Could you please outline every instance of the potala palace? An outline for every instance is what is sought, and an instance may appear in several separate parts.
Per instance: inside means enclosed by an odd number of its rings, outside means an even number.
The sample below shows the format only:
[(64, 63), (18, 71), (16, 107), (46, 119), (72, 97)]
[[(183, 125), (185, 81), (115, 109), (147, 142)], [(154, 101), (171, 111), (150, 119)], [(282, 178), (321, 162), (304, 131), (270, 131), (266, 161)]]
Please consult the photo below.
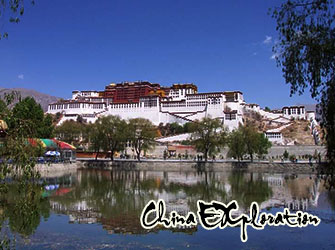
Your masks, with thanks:
[(252, 112), (257, 113), (265, 120), (276, 125), (274, 129), (265, 132), (269, 139), (280, 144), (282, 139), (280, 131), (282, 127), (287, 126), (292, 119), (305, 119), (311, 121), (311, 128), (317, 124), (315, 120), (315, 112), (311, 111), (307, 112), (304, 106), (298, 106), (284, 107), (280, 110), (268, 112), (262, 109), (256, 104), (249, 104), (245, 102), (242, 92), (238, 91), (211, 92), (205, 93), (198, 93), (196, 84), (174, 84), (169, 87), (164, 87), (159, 84), (145, 81), (133, 82), (112, 83), (106, 86), (104, 91), (89, 90), (83, 91), (73, 91), (71, 99), (49, 104), (47, 112), (51, 114), (61, 113), (62, 115), (59, 124), (67, 120), (75, 120), (80, 116), (88, 122), (94, 122), (98, 117), (108, 115), (119, 115), (122, 119), (139, 118), (145, 118), (150, 120), (156, 125), (176, 122), (182, 124), (206, 117), (217, 118), (221, 119), (223, 124), (230, 130), (237, 128), (240, 123), (244, 124), (244, 116), (248, 113)]

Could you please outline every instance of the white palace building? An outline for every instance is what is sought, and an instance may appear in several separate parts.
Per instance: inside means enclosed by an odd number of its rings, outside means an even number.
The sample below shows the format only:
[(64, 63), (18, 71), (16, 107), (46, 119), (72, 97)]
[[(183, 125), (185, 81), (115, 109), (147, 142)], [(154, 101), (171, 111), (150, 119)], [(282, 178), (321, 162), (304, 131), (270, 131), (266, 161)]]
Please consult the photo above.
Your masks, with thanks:
[(299, 107), (299, 111), (291, 112), (285, 106), (285, 111), (273, 113), (264, 111), (256, 104), (246, 104), (243, 97), (243, 93), (239, 91), (211, 92), (207, 93), (198, 93), (196, 84), (174, 84), (170, 87), (163, 87), (158, 84), (145, 81), (137, 82), (124, 82), (116, 84), (113, 83), (106, 86), (104, 91), (73, 91), (71, 99), (49, 104), (47, 113), (53, 114), (60, 113), (61, 117), (60, 124), (66, 120), (75, 120), (80, 116), (88, 122), (94, 122), (98, 117), (108, 115), (117, 115), (124, 119), (139, 118), (139, 117), (148, 119), (156, 125), (176, 122), (180, 124), (208, 117), (221, 119), (223, 123), (230, 130), (238, 127), (239, 123), (243, 123), (243, 114), (247, 111), (253, 111), (261, 114), (263, 118), (272, 119), (277, 119), (281, 117), (291, 118), (291, 116), (299, 116), (299, 118), (307, 114), (303, 107)]

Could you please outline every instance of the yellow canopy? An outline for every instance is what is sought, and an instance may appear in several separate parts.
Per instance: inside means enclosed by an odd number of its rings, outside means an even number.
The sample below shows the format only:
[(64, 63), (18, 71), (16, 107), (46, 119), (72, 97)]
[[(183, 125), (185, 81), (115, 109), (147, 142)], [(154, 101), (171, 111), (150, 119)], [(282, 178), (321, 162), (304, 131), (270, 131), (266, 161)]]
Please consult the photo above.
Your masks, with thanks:
[(4, 120), (0, 120), (0, 130), (7, 130), (8, 128), (7, 124)]

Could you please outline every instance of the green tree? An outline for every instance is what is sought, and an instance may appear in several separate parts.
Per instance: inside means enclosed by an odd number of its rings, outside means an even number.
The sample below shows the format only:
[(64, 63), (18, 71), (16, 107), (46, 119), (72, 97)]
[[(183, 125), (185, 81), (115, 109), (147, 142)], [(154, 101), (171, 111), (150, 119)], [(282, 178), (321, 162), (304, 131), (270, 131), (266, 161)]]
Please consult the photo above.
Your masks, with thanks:
[(49, 114), (45, 116), (42, 108), (40, 104), (36, 103), (33, 97), (27, 97), (17, 102), (13, 109), (12, 114), (16, 118), (10, 121), (7, 118), (9, 129), (16, 129), (24, 124), (27, 130), (26, 134), (33, 137), (42, 138), (50, 138), (53, 136), (53, 132), (54, 128), (52, 124), (52, 118)]
[(270, 112), (272, 110), (270, 108), (266, 106), (264, 109), (265, 111)]
[(74, 145), (78, 146), (80, 145), (81, 137), (84, 125), (78, 122), (71, 120), (66, 120), (60, 125), (55, 128), (55, 133), (58, 139)]
[(321, 106), (320, 104), (323, 119), (322, 120), (322, 125), (324, 132), (326, 141), (327, 149), (327, 157), (329, 161), (331, 167), (332, 165), (334, 169), (335, 159), (335, 111), (334, 113), (335, 107), (335, 84), (329, 86), (328, 90), (322, 95), (321, 100)]
[(102, 150), (107, 147), (104, 145), (107, 145), (106, 138), (106, 137), (103, 133), (103, 131), (100, 127), (99, 122), (101, 122), (97, 120), (94, 124), (90, 124), (86, 127), (88, 127), (88, 141), (90, 145), (90, 149), (94, 151), (96, 154), (95, 160), (97, 160), (98, 156), (100, 150)]
[(197, 151), (203, 153), (205, 161), (207, 161), (209, 156), (214, 155), (223, 147), (225, 143), (226, 133), (224, 127), (219, 119), (204, 118), (200, 121), (196, 121), (192, 126), (191, 144), (195, 146)]
[(245, 125), (240, 125), (238, 129), (234, 130), (229, 137), (229, 150), (228, 154), (236, 159), (241, 160), (245, 154), (248, 154), (252, 163), (255, 154), (257, 154), (258, 158), (262, 158), (266, 154), (268, 153), (268, 150), (272, 145), (263, 133), (259, 133), (255, 127), (251, 124), (247, 124)]
[(190, 122), (188, 122), (184, 124), (183, 127), (183, 131), (184, 133), (188, 133), (192, 132), (192, 124), (194, 123)]
[(175, 122), (173, 123), (168, 123), (164, 125), (161, 122), (158, 126), (158, 128), (162, 136), (167, 136), (179, 134), (184, 133), (184, 127), (179, 124)]
[(247, 152), (246, 147), (246, 145), (244, 141), (244, 136), (242, 131), (240, 128), (231, 132), (228, 137), (228, 146), (229, 150), (228, 152), (228, 156), (233, 157), (239, 161), (241, 161), (246, 153)]
[(155, 144), (154, 139), (156, 137), (157, 133), (157, 129), (152, 123), (150, 120), (141, 118), (136, 118), (134, 119), (130, 119), (128, 125), (128, 137), (137, 156), (138, 161), (140, 161), (140, 155), (142, 151), (146, 151), (154, 147)]
[(290, 158), (289, 157), (289, 154), (287, 150), (285, 150), (283, 154), (283, 158), (286, 159)]
[(334, 111), (335, 95), (335, 66), (334, 62), (335, 54), (335, 23), (334, 0), (313, 0), (309, 1), (297, 0), (288, 0), (272, 11), (272, 17), (277, 21), (277, 30), (279, 34), (279, 40), (274, 47), (273, 50), (276, 56), (278, 66), (282, 68), (284, 78), (291, 87), (291, 95), (297, 93), (302, 94), (306, 88), (309, 88), (312, 97), (321, 102), (323, 125), (326, 131), (327, 153), (328, 161), (335, 163), (335, 115)]
[(243, 135), (245, 146), (246, 153), (249, 154), (250, 160), (253, 161), (253, 157), (256, 152), (260, 142), (259, 139), (259, 134), (254, 126), (248, 125), (244, 125), (246, 126), (240, 126), (239, 130), (240, 129)]
[(127, 123), (118, 116), (104, 116), (97, 119), (96, 123), (97, 127), (100, 132), (101, 132), (105, 139), (103, 141), (105, 145), (103, 146), (105, 150), (110, 151), (111, 153), (110, 157), (113, 162), (114, 158), (114, 153), (124, 149), (126, 145), (128, 133), (127, 135)]
[[(37, 155), (37, 150), (27, 142), (27, 138), (32, 138), (35, 134), (31, 133), (31, 120), (22, 119), (17, 117), (12, 109), (7, 108), (1, 111), (1, 117), (5, 117), (7, 123), (17, 125), (8, 128), (6, 132), (6, 136), (1, 145), (0, 150), (1, 159), (0, 166), (0, 197), (7, 193), (10, 185), (5, 179), (9, 176), (15, 181), (12, 183), (18, 183), (20, 191), (25, 200), (20, 201), (15, 207), (10, 209), (10, 212), (13, 212), (15, 218), (19, 218), (21, 215), (25, 215), (20, 226), (20, 230), (14, 229), (15, 231), (25, 235), (31, 232), (30, 225), (32, 221), (31, 225), (36, 225), (35, 215), (37, 207), (31, 205), (30, 200), (39, 199), (40, 195), (30, 188), (29, 188), (39, 176), (39, 173), (34, 168), (36, 163), (35, 158)], [(6, 248), (10, 246), (15, 238), (12, 233), (5, 233), (1, 235), (0, 248)], [(15, 99), (16, 93), (5, 95), (5, 102), (7, 106), (11, 105)], [(0, 216), (0, 232), (9, 232), (9, 230), (2, 228), (11, 227), (13, 230), (11, 223), (2, 223)], [(19, 211), (18, 215), (15, 211)], [(39, 190), (42, 190), (39, 185)], [(4, 203), (7, 204), (6, 200)]]
[[(0, 114), (4, 114), (7, 110), (7, 106), (5, 102), (1, 99), (0, 100)], [(2, 119), (5, 117), (0, 117)]]
[(268, 149), (270, 149), (272, 145), (272, 144), (268, 139), (263, 133), (258, 133), (257, 140), (256, 153), (259, 159), (261, 159), (264, 155), (268, 154)]
[(171, 135), (173, 135), (180, 134), (184, 132), (183, 126), (179, 125), (179, 124), (175, 122), (170, 124)]
[(80, 115), (78, 115), (76, 120), (77, 122), (82, 124), (86, 122), (86, 120)]
[(52, 116), (50, 114), (46, 114), (48, 115), (45, 115), (43, 120), (42, 125), (38, 130), (38, 137), (41, 138), (49, 138), (53, 137), (54, 125), (53, 127)]

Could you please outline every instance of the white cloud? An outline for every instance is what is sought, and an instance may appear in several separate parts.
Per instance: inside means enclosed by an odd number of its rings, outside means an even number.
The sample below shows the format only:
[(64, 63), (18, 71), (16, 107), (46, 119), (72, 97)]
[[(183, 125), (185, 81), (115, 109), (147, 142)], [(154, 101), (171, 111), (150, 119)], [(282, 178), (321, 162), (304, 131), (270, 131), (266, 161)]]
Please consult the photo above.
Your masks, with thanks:
[(267, 36), (266, 34), (266, 37), (264, 41), (263, 42), (264, 44), (268, 44), (272, 42), (272, 37), (271, 36)]
[(18, 79), (23, 80), (24, 79), (24, 75), (23, 74), (19, 74), (18, 77)]

